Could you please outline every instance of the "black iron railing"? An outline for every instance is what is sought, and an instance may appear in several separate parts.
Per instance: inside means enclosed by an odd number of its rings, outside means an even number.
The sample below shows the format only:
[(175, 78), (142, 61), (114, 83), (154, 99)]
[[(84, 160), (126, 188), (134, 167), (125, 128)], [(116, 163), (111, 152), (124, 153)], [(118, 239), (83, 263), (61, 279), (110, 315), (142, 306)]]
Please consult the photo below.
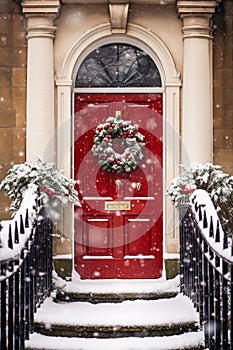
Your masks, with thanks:
[[(24, 350), (25, 346), (25, 340), (29, 339), (29, 335), (33, 332), (33, 326), (34, 314), (45, 298), (50, 292), (52, 277), (52, 221), (48, 218), (44, 207), (39, 207), (30, 228), (27, 209), (24, 217), (20, 214), (20, 220), (15, 222), (13, 230), (12, 227), (12, 221), (10, 222), (8, 236), (8, 247), (0, 247), (0, 346), (0, 350)], [(8, 253), (12, 250), (12, 256), (4, 259), (4, 252)], [(28, 237), (24, 240), (21, 238), (30, 230)], [(22, 247), (16, 247), (23, 241), (24, 243)]]
[(203, 198), (201, 201), (194, 195), (190, 204), (183, 204), (180, 208), (180, 232), (181, 254), (181, 291), (192, 300), (200, 316), (200, 324), (204, 331), (206, 348), (220, 350), (224, 350), (233, 349), (233, 322), (232, 318), (233, 304), (233, 256), (232, 245), (228, 237), (224, 234), (216, 213), (209, 209), (210, 205)]

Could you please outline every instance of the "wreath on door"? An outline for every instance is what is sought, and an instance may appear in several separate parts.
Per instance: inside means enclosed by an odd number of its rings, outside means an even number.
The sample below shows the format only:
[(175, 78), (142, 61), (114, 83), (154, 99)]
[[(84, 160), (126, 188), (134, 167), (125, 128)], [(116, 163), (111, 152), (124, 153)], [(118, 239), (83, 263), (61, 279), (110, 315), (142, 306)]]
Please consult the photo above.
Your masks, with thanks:
[[(105, 123), (98, 125), (95, 130), (94, 139), (94, 143), (92, 149), (93, 154), (98, 160), (99, 165), (107, 172), (115, 172), (120, 173), (124, 171), (126, 172), (130, 172), (136, 169), (139, 163), (143, 158), (144, 136), (138, 130), (138, 124), (132, 125), (131, 121), (125, 121), (120, 118), (120, 115), (115, 117), (108, 117)], [(124, 149), (123, 153), (119, 153), (114, 150), (113, 144), (113, 140), (117, 138), (121, 138), (124, 145)]]

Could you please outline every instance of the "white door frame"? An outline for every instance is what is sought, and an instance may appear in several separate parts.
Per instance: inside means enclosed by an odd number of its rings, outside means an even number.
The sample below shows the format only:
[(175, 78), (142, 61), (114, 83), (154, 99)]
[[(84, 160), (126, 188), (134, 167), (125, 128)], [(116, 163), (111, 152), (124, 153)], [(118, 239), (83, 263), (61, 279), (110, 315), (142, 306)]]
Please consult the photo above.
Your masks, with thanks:
[[(90, 52), (99, 46), (115, 42), (119, 42), (133, 45), (145, 51), (154, 61), (160, 72), (162, 80), (162, 88), (144, 88), (140, 89), (140, 93), (164, 93), (163, 102), (164, 103), (163, 114), (164, 121), (163, 132), (164, 137), (163, 144), (163, 159), (164, 209), (164, 226), (164, 253), (174, 253), (178, 252), (179, 248), (178, 227), (175, 218), (175, 210), (171, 204), (170, 199), (166, 197), (166, 191), (167, 187), (173, 178), (178, 175), (180, 160), (180, 91), (181, 82), (179, 75), (175, 67), (174, 61), (168, 49), (165, 45), (157, 36), (150, 32), (146, 28), (133, 24), (128, 24), (127, 33), (120, 35), (112, 35), (109, 24), (106, 24), (98, 26), (77, 39), (67, 54), (60, 69), (57, 73), (56, 81), (57, 91), (57, 131), (56, 141), (57, 157), (57, 167), (63, 169), (67, 176), (72, 176), (72, 167), (73, 163), (72, 148), (73, 141), (72, 137), (73, 117), (73, 113), (71, 101), (75, 92), (90, 92), (88, 89), (73, 89), (74, 82), (77, 71), (81, 63)], [(65, 232), (73, 232), (73, 221), (72, 212), (66, 211), (63, 216), (63, 224)], [(125, 93), (132, 93), (136, 92), (136, 88), (124, 89)], [(114, 93), (114, 87), (105, 91)], [(117, 89), (117, 91), (122, 93), (122, 90)], [(96, 92), (92, 88), (91, 92)], [(100, 92), (104, 92), (103, 88)]]

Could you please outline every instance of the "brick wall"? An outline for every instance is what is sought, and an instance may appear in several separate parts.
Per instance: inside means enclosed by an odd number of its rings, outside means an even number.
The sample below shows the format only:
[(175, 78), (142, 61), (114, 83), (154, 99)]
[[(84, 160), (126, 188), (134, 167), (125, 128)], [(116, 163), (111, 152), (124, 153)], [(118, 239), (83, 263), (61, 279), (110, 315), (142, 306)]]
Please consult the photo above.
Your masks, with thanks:
[[(25, 20), (21, 13), (21, 5), (11, 0), (1, 0), (0, 11), (0, 182), (5, 176), (7, 171), (13, 163), (20, 163), (25, 161), (25, 128), (26, 122), (25, 118), (26, 112), (26, 51)], [(9, 216), (5, 209), (8, 205), (7, 199), (1, 191), (0, 198), (0, 220), (8, 218)]]
[(214, 117), (214, 163), (222, 165), (224, 171), (232, 175), (233, 175), (233, 0), (224, 0), (215, 17), (214, 49), (214, 58), (213, 62), (214, 66), (214, 79), (213, 83), (214, 93), (214, 101), (213, 105)]

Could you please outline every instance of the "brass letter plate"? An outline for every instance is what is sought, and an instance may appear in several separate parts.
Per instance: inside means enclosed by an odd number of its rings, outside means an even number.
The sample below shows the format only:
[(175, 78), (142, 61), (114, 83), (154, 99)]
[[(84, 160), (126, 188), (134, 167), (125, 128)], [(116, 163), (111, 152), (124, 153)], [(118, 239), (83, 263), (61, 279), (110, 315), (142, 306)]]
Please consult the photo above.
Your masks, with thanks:
[(105, 201), (105, 210), (131, 210), (131, 202), (129, 201)]

